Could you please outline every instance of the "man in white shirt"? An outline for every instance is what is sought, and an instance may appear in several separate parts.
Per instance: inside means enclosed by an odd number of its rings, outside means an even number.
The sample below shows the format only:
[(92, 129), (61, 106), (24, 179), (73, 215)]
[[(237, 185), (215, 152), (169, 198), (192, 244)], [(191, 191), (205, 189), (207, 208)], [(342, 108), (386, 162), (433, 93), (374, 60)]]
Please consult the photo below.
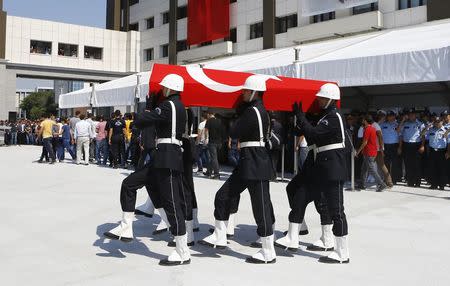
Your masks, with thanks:
[(206, 124), (207, 120), (207, 116), (205, 112), (203, 112), (202, 115), (202, 121), (198, 126), (198, 135), (196, 141), (196, 145), (198, 157), (197, 159), (198, 173), (201, 174), (203, 173), (203, 166), (209, 164), (209, 159), (207, 147), (208, 145), (208, 140), (207, 135), (204, 129), (205, 129)]
[(94, 137), (94, 135), (91, 124), (85, 120), (85, 115), (81, 114), (83, 115), (80, 115), (80, 121), (75, 125), (74, 136), (75, 139), (77, 144), (77, 151), (76, 164), (80, 164), (81, 159), (82, 155), (82, 150), (84, 150), (85, 158), (84, 166), (89, 164), (89, 149), (90, 139)]
[(91, 137), (89, 152), (90, 150), (89, 157), (89, 161), (93, 162), (95, 159), (96, 140), (92, 140), (96, 137), (96, 128), (98, 124), (98, 122), (94, 120), (92, 113), (88, 113), (87, 116), (86, 122), (87, 122), (92, 125), (91, 126), (93, 135), (93, 137)]

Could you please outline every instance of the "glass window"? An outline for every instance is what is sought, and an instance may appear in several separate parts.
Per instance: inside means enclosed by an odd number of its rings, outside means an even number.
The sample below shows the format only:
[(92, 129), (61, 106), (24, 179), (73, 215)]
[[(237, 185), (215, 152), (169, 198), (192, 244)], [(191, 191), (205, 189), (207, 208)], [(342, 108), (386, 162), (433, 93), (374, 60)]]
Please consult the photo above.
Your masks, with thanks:
[(163, 58), (168, 57), (169, 51), (169, 45), (167, 44), (163, 45), (161, 47), (161, 55), (162, 55), (161, 57)]
[(399, 8), (400, 10), (403, 9), (411, 8), (420, 6), (427, 5), (427, 0), (399, 0)]
[(135, 5), (135, 4), (139, 3), (139, 0), (129, 0), (129, 6)]
[(232, 28), (231, 30), (230, 28), (230, 33), (229, 37), (227, 37), (223, 40), (227, 41), (230, 41), (234, 43), (238, 42), (237, 41), (237, 30), (236, 28)]
[(263, 37), (263, 22), (258, 22), (260, 23), (257, 23), (250, 25), (250, 39), (253, 39)]
[(152, 18), (148, 18), (146, 21), (147, 25), (147, 29), (153, 29), (154, 27), (154, 17), (150, 17)]
[(275, 30), (276, 34), (285, 33), (290, 28), (297, 27), (298, 25), (297, 14), (295, 14), (291, 15), (282, 17), (277, 17), (275, 20)]
[(378, 2), (374, 2), (376, 3), (372, 3), (355, 7), (353, 9), (353, 15), (356, 15), (365, 13), (375, 11), (379, 10), (378, 9)]
[(78, 45), (73, 45), (69, 44), (59, 43), (58, 46), (58, 55), (61, 56), (74, 57), (78, 57)]
[(187, 6), (182, 6), (177, 8), (177, 20), (182, 19), (187, 17)]
[(129, 30), (132, 31), (139, 31), (139, 23), (131, 23), (133, 24), (129, 24)]
[(52, 43), (50, 42), (43, 41), (31, 40), (30, 43), (30, 53), (34, 54), (38, 54), (51, 55), (52, 49)]
[(149, 49), (144, 50), (145, 55), (145, 59), (146, 61), (150, 61), (154, 59), (154, 50), (153, 48), (149, 48)]
[(184, 50), (188, 50), (187, 40), (179, 40), (181, 41), (177, 41), (177, 52), (184, 51)]
[(169, 11), (165, 11), (167, 12), (162, 13), (162, 23), (163, 25), (169, 23), (169, 19), (170, 19), (169, 15)]
[(335, 19), (335, 13), (334, 11), (332, 12), (326, 13), (318, 15), (314, 15), (312, 18), (312, 22), (315, 23), (323, 22), (326, 21)]
[(84, 49), (84, 58), (87, 59), (94, 59), (101, 60), (102, 58), (102, 54), (103, 50), (102, 48), (85, 46)]

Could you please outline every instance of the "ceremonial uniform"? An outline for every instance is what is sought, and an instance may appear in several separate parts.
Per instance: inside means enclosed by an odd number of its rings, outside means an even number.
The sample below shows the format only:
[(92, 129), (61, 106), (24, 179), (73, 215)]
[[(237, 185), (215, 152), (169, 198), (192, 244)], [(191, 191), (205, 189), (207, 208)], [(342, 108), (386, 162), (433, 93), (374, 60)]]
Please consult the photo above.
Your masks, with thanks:
[(421, 133), (425, 127), (423, 123), (418, 120), (412, 121), (409, 120), (401, 126), (400, 135), (402, 141), (401, 145), (405, 166), (407, 186), (420, 186), (421, 176), (421, 171), (420, 162), (421, 154), (419, 153), (419, 149), (421, 146)]
[[(399, 142), (398, 125), (397, 121), (386, 121), (380, 124), (383, 137), (384, 145), (384, 152), (385, 156), (384, 158), (386, 167), (387, 167), (392, 178), (393, 184), (395, 184), (401, 180), (402, 174), (402, 168), (401, 159), (398, 153)], [(388, 113), (393, 116), (393, 113)]]

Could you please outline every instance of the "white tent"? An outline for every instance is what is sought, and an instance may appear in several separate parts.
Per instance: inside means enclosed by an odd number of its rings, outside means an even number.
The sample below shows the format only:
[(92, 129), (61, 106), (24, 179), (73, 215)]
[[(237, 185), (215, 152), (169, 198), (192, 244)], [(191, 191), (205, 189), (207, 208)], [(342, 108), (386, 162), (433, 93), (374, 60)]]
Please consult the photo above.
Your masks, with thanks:
[[(295, 47), (266, 50), (254, 53), (229, 57), (200, 63), (204, 68), (257, 73), (337, 82), (341, 87), (352, 86), (362, 86), (445, 81), (450, 81), (450, 20), (442, 20), (404, 28), (380, 31), (332, 40), (300, 45)], [(97, 97), (98, 106), (134, 105), (136, 85), (142, 101), (148, 91), (150, 72), (138, 73), (141, 77), (140, 84), (137, 85), (137, 76), (133, 75), (99, 85), (95, 88)], [(60, 108), (66, 108), (88, 106), (91, 90), (89, 89), (62, 95), (60, 99)], [(299, 49), (299, 58), (295, 60), (295, 49)]]

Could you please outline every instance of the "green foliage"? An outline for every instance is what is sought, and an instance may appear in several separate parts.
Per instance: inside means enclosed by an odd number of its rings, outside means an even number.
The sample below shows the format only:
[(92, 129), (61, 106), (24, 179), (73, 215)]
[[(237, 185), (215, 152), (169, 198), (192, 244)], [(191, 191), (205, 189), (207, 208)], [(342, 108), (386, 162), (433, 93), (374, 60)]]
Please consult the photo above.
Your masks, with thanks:
[(36, 92), (32, 93), (23, 100), (20, 105), (21, 109), (25, 110), (31, 120), (38, 119), (48, 113), (55, 114), (57, 110), (57, 106), (54, 102), (54, 96), (53, 92), (47, 92)]

